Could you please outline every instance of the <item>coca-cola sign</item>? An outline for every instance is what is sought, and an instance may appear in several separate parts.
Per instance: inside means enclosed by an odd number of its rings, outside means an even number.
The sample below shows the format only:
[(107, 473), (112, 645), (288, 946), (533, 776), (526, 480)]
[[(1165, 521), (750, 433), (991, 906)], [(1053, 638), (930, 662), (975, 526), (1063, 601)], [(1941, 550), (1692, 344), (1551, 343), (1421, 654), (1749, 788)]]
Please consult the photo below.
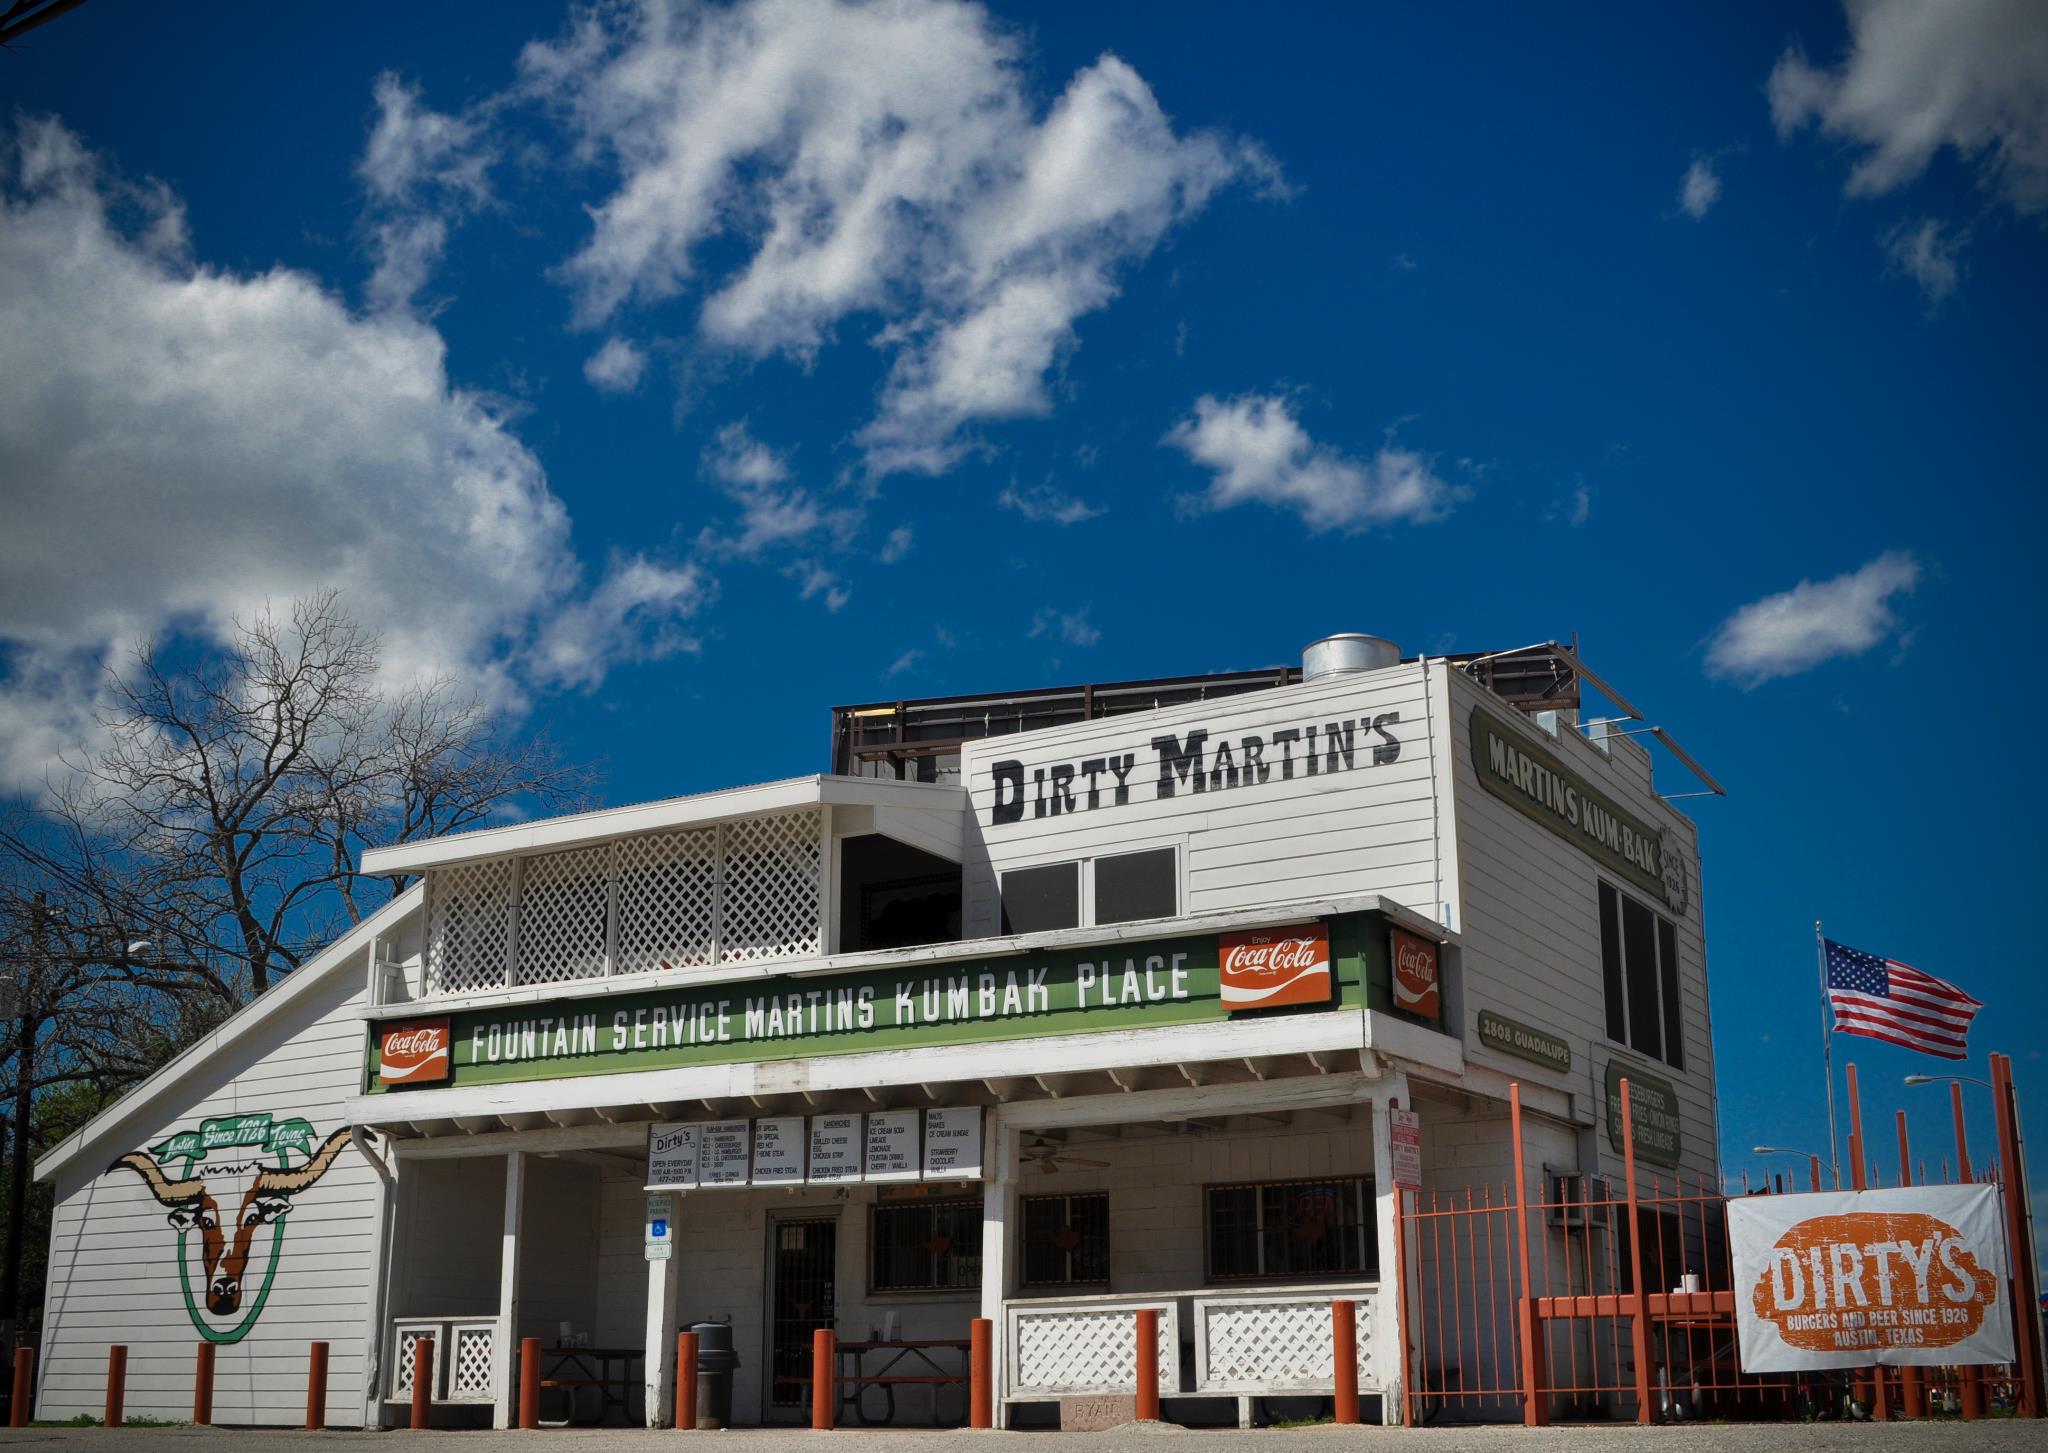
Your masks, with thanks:
[(1398, 929), (1391, 929), (1390, 936), (1394, 1006), (1403, 1012), (1434, 1023), (1441, 1021), (1438, 948), (1435, 943)]
[(1232, 1012), (1285, 1006), (1328, 1003), (1333, 985), (1327, 923), (1317, 922), (1219, 936), (1220, 992), (1223, 1005)]
[(450, 1019), (444, 1016), (385, 1024), (380, 1028), (378, 1078), (383, 1084), (412, 1084), (441, 1082), (450, 1078)]

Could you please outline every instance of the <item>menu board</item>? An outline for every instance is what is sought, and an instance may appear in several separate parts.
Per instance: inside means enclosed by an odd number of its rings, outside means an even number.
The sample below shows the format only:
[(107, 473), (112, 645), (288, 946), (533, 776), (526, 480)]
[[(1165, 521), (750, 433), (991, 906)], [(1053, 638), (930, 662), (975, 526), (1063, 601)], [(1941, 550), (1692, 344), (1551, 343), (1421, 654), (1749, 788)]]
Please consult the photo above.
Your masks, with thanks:
[(916, 1181), (920, 1173), (919, 1140), (920, 1110), (872, 1111), (866, 1118), (865, 1157), (865, 1179), (869, 1181)]
[(802, 1117), (759, 1119), (754, 1122), (752, 1180), (755, 1185), (800, 1184), (805, 1180), (805, 1123)]
[(925, 1111), (923, 1154), (923, 1177), (928, 1180), (979, 1179), (981, 1172), (981, 1107), (946, 1108)]
[(700, 1126), (692, 1123), (657, 1123), (649, 1127), (647, 1185), (651, 1188), (694, 1188), (698, 1183), (699, 1137)]
[(699, 1182), (702, 1186), (743, 1186), (749, 1183), (751, 1156), (750, 1133), (752, 1122), (745, 1120), (700, 1123)]
[(819, 1183), (860, 1180), (863, 1166), (863, 1116), (856, 1114), (813, 1117), (810, 1123), (809, 1152), (809, 1181)]

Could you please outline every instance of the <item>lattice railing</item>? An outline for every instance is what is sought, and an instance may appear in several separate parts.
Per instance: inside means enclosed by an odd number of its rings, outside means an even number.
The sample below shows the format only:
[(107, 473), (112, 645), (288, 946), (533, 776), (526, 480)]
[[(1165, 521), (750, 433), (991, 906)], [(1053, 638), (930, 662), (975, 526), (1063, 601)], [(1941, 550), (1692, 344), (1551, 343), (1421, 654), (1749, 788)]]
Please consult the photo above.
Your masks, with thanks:
[(1193, 1300), (1196, 1394), (1330, 1393), (1334, 1385), (1332, 1298), (1345, 1296), (1356, 1302), (1357, 1372), (1360, 1388), (1377, 1389), (1381, 1384), (1372, 1356), (1377, 1287), (1365, 1286), (1282, 1294), (1204, 1295)]
[(496, 1397), (495, 1357), (497, 1337), (497, 1319), (473, 1317), (409, 1317), (393, 1322), (393, 1349), (389, 1397), (394, 1400), (409, 1400), (413, 1392), (417, 1345), (424, 1338), (433, 1338), (434, 1352), (433, 1385), (429, 1394), (433, 1400), (448, 1402), (494, 1402)]
[(429, 929), (423, 997), (445, 997), (516, 985), (555, 983), (621, 974), (810, 957), (823, 952), (826, 855), (821, 808), (732, 820), (718, 826), (638, 835), (593, 847), (432, 870), (428, 876)]
[(1179, 1307), (1176, 1299), (1138, 1298), (1127, 1300), (1084, 1302), (1011, 1303), (1006, 1309), (1009, 1348), (1007, 1396), (1018, 1400), (1133, 1392), (1136, 1386), (1136, 1312), (1141, 1306), (1159, 1309), (1157, 1373), (1163, 1395), (1179, 1393)]

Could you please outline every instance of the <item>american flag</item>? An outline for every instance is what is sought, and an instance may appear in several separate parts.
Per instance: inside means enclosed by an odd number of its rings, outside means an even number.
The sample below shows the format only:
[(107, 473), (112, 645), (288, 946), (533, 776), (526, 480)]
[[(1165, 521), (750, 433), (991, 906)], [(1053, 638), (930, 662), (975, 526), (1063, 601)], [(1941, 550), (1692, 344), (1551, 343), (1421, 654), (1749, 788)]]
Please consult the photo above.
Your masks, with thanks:
[(1947, 1059), (1967, 1059), (1967, 1029), (1982, 1004), (1957, 986), (1896, 961), (1886, 960), (1832, 941), (1824, 941), (1828, 999), (1833, 1011), (1835, 1031), (1867, 1036)]

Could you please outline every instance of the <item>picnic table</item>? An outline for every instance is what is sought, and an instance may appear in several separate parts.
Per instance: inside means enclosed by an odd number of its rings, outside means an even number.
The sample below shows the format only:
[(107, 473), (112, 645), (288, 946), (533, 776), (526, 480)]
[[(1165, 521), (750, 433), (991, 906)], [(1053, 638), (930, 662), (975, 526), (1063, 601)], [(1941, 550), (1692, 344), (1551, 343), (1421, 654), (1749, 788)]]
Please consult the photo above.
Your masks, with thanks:
[[(903, 1339), (895, 1340), (841, 1341), (835, 1344), (840, 1364), (836, 1374), (842, 1406), (850, 1402), (862, 1425), (877, 1426), (894, 1422), (896, 1388), (902, 1386), (929, 1386), (933, 1388), (932, 1420), (935, 1425), (942, 1422), (937, 1389), (948, 1386), (960, 1388), (960, 1414), (950, 1421), (962, 1422), (968, 1395), (970, 1342), (963, 1339)], [(943, 1366), (936, 1354), (950, 1351), (958, 1354), (957, 1368)], [(879, 1412), (871, 1412), (870, 1401), (879, 1403)], [(868, 1358), (879, 1357), (879, 1364), (871, 1367)], [(871, 1400), (870, 1391), (880, 1395)]]
[(593, 1421), (602, 1423), (609, 1412), (616, 1409), (624, 1420), (631, 1422), (630, 1392), (641, 1381), (635, 1367), (644, 1361), (644, 1348), (558, 1347), (542, 1349), (540, 1388), (567, 1390), (568, 1416), (560, 1420), (543, 1420), (543, 1426), (560, 1427), (574, 1421), (578, 1394), (583, 1388), (597, 1389), (599, 1409)]

